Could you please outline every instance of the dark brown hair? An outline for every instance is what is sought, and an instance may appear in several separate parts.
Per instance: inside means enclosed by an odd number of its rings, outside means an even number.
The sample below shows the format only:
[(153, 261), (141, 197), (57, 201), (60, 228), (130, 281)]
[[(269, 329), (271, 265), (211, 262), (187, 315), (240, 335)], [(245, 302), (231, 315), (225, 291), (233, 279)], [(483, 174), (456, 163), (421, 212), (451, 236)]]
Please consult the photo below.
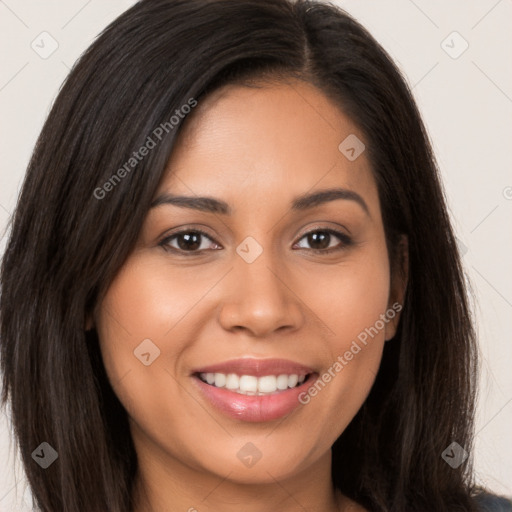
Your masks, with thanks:
[[(132, 489), (138, 465), (125, 414), (104, 372), (96, 331), (84, 332), (84, 323), (133, 248), (152, 199), (164, 173), (179, 130), (170, 130), (154, 150), (100, 200), (95, 193), (157, 128), (193, 97), (198, 101), (220, 86), (260, 77), (297, 77), (318, 87), (341, 107), (366, 136), (366, 149), (378, 187), (388, 245), (392, 257), (400, 233), (409, 240), (409, 280), (397, 336), (385, 346), (381, 367), (373, 388), (355, 418), (333, 446), (332, 482), (344, 493), (370, 510), (394, 512), (476, 510), (470, 458), (458, 468), (451, 468), (440, 455), (454, 440), (471, 454), (477, 355), (462, 269), (428, 135), (405, 79), (384, 50), (360, 24), (334, 5), (300, 0), (141, 0), (109, 25), (73, 67), (49, 114), (28, 167), (1, 268), (0, 331), (3, 384), (2, 404), (10, 401), (16, 437), (36, 505), (44, 512), (124, 512), (133, 510)], [(58, 461), (44, 471), (33, 461), (30, 453), (45, 440), (59, 453)]]

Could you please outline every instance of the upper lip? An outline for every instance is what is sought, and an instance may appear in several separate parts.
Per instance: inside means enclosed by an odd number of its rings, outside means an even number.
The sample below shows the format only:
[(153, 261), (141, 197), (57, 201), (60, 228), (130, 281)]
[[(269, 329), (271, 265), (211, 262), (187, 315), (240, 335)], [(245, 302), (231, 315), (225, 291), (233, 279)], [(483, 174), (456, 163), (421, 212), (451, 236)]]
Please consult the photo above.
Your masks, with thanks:
[(294, 374), (303, 375), (314, 373), (313, 369), (304, 365), (293, 361), (282, 359), (266, 359), (242, 358), (218, 363), (199, 368), (193, 370), (193, 373), (217, 373), (245, 375), (259, 376), (287, 374), (288, 375)]

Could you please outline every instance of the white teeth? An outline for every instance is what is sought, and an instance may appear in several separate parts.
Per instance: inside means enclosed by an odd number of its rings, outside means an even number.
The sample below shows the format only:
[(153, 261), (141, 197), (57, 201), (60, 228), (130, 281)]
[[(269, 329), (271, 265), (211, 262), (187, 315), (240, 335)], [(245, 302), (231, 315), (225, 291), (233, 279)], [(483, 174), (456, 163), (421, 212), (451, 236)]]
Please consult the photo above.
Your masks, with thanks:
[(298, 375), (294, 374), (288, 376), (288, 387), (290, 387), (291, 388), (296, 386), (298, 382)]
[(282, 390), (283, 390), (287, 389), (288, 385), (288, 375), (284, 374), (277, 376), (277, 381), (276, 383), (277, 389)]
[(258, 388), (259, 392), (268, 393), (276, 392), (277, 388), (276, 382), (277, 380), (276, 376), (270, 375), (268, 376), (264, 376), (259, 378), (258, 381)]
[(226, 375), (221, 373), (215, 373), (214, 376), (214, 383), (216, 387), (224, 387), (226, 383)]
[(226, 378), (226, 385), (225, 383), (226, 388), (231, 390), (235, 390), (239, 388), (239, 377), (235, 374), (228, 374)]
[(239, 387), (240, 391), (245, 392), (256, 392), (258, 389), (258, 378), (254, 376), (244, 375), (240, 377), (239, 382)]
[(262, 395), (271, 394), (291, 388), (301, 384), (306, 380), (306, 375), (291, 374), (267, 375), (259, 377), (248, 375), (244, 375), (240, 376), (233, 373), (228, 374), (218, 373), (200, 373), (200, 377), (203, 381), (220, 388), (225, 388), (238, 393), (246, 395)]

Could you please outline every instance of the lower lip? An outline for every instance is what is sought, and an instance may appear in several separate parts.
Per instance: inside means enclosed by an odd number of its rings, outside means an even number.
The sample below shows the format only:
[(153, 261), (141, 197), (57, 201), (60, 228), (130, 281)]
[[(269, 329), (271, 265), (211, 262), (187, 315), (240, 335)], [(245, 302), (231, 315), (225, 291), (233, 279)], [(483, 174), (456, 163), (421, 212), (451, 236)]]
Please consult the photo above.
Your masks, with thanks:
[(218, 388), (202, 381), (198, 376), (194, 375), (193, 378), (208, 401), (209, 401), (219, 410), (231, 418), (248, 422), (264, 422), (278, 419), (289, 414), (301, 404), (299, 401), (299, 395), (308, 389), (316, 378), (316, 374), (312, 374), (299, 386), (282, 391), (275, 394), (263, 395), (264, 396), (245, 395), (228, 390), (225, 388)]

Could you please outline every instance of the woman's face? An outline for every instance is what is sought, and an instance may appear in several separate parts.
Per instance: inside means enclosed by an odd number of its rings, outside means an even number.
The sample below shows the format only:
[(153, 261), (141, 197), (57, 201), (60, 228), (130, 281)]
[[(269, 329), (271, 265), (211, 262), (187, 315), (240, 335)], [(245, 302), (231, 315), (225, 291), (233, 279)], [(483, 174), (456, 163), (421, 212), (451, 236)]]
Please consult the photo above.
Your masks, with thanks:
[[(226, 86), (204, 100), (187, 120), (155, 198), (162, 199), (148, 213), (136, 247), (113, 282), (94, 316), (104, 362), (111, 384), (128, 413), (137, 454), (147, 463), (218, 475), (239, 482), (269, 482), (306, 471), (329, 456), (331, 445), (347, 426), (366, 399), (379, 368), (384, 342), (394, 335), (399, 315), (390, 269), (377, 190), (364, 147), (365, 137), (349, 119), (315, 87), (299, 81), (255, 88)], [(306, 198), (329, 189), (338, 190), (312, 201)], [(171, 202), (170, 197), (183, 196), (189, 199)]]

